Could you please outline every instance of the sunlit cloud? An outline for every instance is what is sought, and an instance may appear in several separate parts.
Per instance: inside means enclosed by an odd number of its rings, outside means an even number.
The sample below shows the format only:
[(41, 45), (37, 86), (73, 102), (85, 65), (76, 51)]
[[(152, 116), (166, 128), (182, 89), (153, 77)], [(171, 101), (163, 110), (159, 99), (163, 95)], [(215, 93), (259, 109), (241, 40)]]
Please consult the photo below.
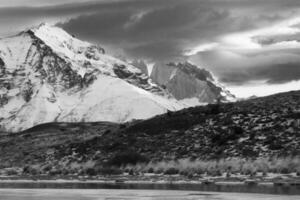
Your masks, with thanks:
[[(49, 1), (45, 0), (1, 0), (0, 3), (0, 7), (14, 7), (18, 6), (31, 7), (36, 7), (49, 6), (66, 4), (77, 3), (83, 3), (92, 2), (96, 2), (97, 0), (53, 0)], [(106, 1), (108, 0), (98, 0), (99, 1), (97, 2)]]
[(185, 54), (188, 56), (194, 55), (200, 52), (209, 51), (214, 49), (223, 50), (234, 51), (239, 52), (237, 51), (256, 50), (254, 51), (260, 50), (264, 51), (265, 50), (269, 50), (291, 48), (300, 48), (300, 43), (296, 41), (281, 42), (281, 43), (271, 45), (267, 47), (264, 47), (255, 40), (255, 38), (264, 36), (264, 37), (268, 36), (285, 35), (292, 35), (300, 33), (300, 28), (295, 26), (300, 23), (300, 17), (296, 17), (288, 20), (283, 21), (270, 27), (267, 27), (255, 30), (244, 32), (239, 32), (226, 35), (221, 37), (218, 43), (214, 42), (206, 44), (201, 44), (195, 47), (190, 50), (187, 50)]
[(142, 19), (149, 11), (142, 11), (135, 13), (132, 15), (131, 16), (129, 20), (125, 23), (123, 27), (126, 29), (128, 29), (132, 27), (136, 24), (140, 22)]
[(241, 98), (247, 98), (251, 96), (267, 96), (272, 94), (277, 93), (294, 90), (300, 90), (300, 81), (293, 81), (288, 83), (282, 84), (278, 84), (270, 85), (265, 82), (267, 81), (253, 81), (253, 82), (246, 85), (240, 86), (233, 86), (227, 87), (230, 91), (238, 97)]
[(211, 50), (216, 48), (220, 45), (217, 43), (210, 43), (206, 44), (202, 44), (190, 50), (187, 50), (185, 53), (186, 56), (189, 56), (194, 55), (200, 52), (203, 52)]

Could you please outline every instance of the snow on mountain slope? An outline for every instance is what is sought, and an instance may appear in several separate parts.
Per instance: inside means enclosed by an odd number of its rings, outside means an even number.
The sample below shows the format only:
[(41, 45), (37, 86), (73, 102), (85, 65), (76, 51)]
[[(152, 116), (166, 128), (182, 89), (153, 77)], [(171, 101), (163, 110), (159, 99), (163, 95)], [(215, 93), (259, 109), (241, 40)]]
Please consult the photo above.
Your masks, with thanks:
[(70, 35), (60, 28), (43, 24), (8, 38), (0, 39), (0, 130), (13, 131), (20, 131), (41, 123), (57, 121), (73, 122), (86, 121), (102, 121), (123, 122), (135, 119), (143, 119), (172, 110), (177, 110), (184, 107), (166, 91), (152, 82), (149, 77), (133, 66), (120, 60), (105, 54), (104, 48), (81, 41)]

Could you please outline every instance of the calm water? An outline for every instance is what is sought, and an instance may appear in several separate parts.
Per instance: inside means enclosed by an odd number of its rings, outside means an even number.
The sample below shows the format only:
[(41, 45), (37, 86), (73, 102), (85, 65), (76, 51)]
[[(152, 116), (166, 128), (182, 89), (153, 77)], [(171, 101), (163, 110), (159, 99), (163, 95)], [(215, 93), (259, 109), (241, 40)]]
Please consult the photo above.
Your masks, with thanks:
[(288, 186), (282, 185), (278, 186), (268, 185), (217, 185), (213, 184), (209, 185), (201, 184), (146, 184), (115, 183), (106, 183), (84, 182), (43, 182), (37, 181), (35, 182), (0, 182), (0, 188), (32, 189), (34, 188), (39, 189), (119, 189), (136, 190), (134, 189), (143, 190), (149, 190), (147, 189), (156, 190), (168, 190), (181, 191), (179, 190), (188, 191), (212, 192), (216, 192), (247, 193), (275, 194), (280, 195), (300, 195), (300, 185)]
[(300, 195), (294, 195), (290, 196), (284, 195), (272, 195), (260, 194), (238, 193), (225, 193), (205, 192), (189, 191), (167, 190), (135, 190), (113, 189), (0, 189), (0, 200), (300, 200)]

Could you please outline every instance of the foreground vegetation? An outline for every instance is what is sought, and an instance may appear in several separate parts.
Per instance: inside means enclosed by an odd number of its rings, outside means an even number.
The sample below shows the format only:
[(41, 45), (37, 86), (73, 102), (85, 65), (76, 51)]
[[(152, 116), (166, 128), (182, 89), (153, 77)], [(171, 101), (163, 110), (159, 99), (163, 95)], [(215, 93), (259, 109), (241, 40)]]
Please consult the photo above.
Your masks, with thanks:
[(37, 176), (41, 175), (52, 176), (99, 176), (127, 174), (130, 176), (135, 175), (153, 174), (170, 175), (181, 175), (190, 178), (197, 176), (208, 177), (215, 177), (224, 176), (228, 178), (241, 175), (246, 175), (250, 177), (254, 177), (260, 174), (260, 176), (267, 176), (271, 174), (295, 174), (296, 176), (300, 176), (300, 157), (278, 158), (267, 159), (261, 158), (254, 160), (248, 160), (237, 158), (207, 161), (197, 160), (183, 159), (175, 161), (146, 162), (140, 162), (142, 158), (146, 161), (142, 156), (136, 157), (136, 154), (131, 157), (117, 157), (124, 160), (116, 160), (116, 158), (111, 159), (111, 165), (103, 165), (91, 161), (83, 164), (77, 163), (73, 163), (70, 165), (38, 165), (26, 166), (22, 168), (4, 168), (0, 170), (0, 174), (8, 176), (20, 175)]
[(192, 176), (195, 174), (202, 175), (216, 176), (220, 176), (225, 173), (229, 176), (234, 174), (253, 175), (260, 173), (266, 174), (269, 173), (287, 174), (292, 173), (296, 173), (300, 175), (300, 157), (295, 157), (293, 158), (278, 158), (268, 159), (260, 158), (256, 160), (247, 160), (238, 158), (215, 160), (205, 161), (197, 160), (183, 159), (176, 161), (168, 161), (152, 162), (145, 164), (132, 165), (128, 165), (122, 169), (124, 169), (127, 171), (131, 171), (142, 173), (148, 172), (149, 173), (179, 174), (183, 175)]

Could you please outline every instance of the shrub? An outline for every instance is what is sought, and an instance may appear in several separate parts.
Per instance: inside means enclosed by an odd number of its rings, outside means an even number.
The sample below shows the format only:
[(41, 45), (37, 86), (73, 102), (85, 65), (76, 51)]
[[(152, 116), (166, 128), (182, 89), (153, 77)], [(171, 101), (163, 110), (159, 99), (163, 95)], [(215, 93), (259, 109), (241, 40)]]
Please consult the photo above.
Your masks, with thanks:
[(218, 176), (222, 176), (222, 174), (220, 170), (210, 170), (212, 171), (208, 171), (207, 174), (211, 176), (215, 176), (213, 177)]
[(190, 173), (186, 176), (190, 179), (191, 179), (195, 176), (191, 173)]
[(154, 169), (151, 167), (150, 167), (147, 172), (150, 173), (154, 173)]
[(216, 115), (220, 113), (221, 112), (220, 105), (221, 104), (210, 104), (208, 105), (209, 111), (208, 109), (208, 114)]
[(49, 175), (53, 176), (62, 174), (62, 171), (58, 169), (53, 169), (49, 171)]
[(128, 174), (129, 172), (129, 175), (133, 176), (134, 174), (134, 172), (132, 168), (131, 170), (129, 170)]
[(126, 151), (128, 152), (122, 152), (115, 155), (112, 159), (108, 161), (108, 165), (116, 166), (121, 167), (119, 166), (124, 166), (129, 164), (131, 165), (135, 165), (138, 163), (145, 163), (149, 161), (150, 160), (146, 157), (136, 152), (130, 151)]
[(94, 176), (97, 175), (97, 171), (93, 168), (87, 168), (85, 172), (86, 174), (90, 176)]
[(244, 131), (242, 127), (238, 126), (233, 126), (235, 127), (232, 127), (233, 134), (238, 135), (244, 134), (243, 133)]
[(6, 175), (10, 176), (17, 175), (18, 175), (18, 171), (16, 169), (12, 168), (8, 169), (5, 171)]
[(51, 170), (52, 168), (52, 166), (51, 165), (47, 165), (43, 167), (42, 170), (43, 172), (47, 172)]
[(290, 172), (290, 170), (286, 167), (285, 167), (281, 169), (280, 172), (282, 174), (289, 174)]
[(72, 174), (72, 170), (70, 170), (70, 171), (66, 169), (62, 169), (62, 175), (65, 175)]
[(161, 174), (165, 171), (164, 170), (163, 168), (160, 168), (156, 170), (153, 172), (156, 174)]
[(166, 175), (172, 175), (180, 173), (179, 172), (179, 170), (175, 168), (171, 168), (167, 169), (164, 173)]
[(106, 167), (102, 168), (103, 167), (97, 169), (97, 173), (101, 174), (102, 175), (118, 175), (123, 173), (121, 169), (113, 167)]
[(121, 129), (125, 129), (126, 128), (126, 124), (120, 124), (119, 127)]
[(31, 166), (25, 166), (23, 169), (23, 174), (36, 175), (40, 174), (39, 173), (39, 170)]
[(180, 170), (179, 174), (184, 176), (188, 176), (189, 172), (185, 170), (181, 171)]

